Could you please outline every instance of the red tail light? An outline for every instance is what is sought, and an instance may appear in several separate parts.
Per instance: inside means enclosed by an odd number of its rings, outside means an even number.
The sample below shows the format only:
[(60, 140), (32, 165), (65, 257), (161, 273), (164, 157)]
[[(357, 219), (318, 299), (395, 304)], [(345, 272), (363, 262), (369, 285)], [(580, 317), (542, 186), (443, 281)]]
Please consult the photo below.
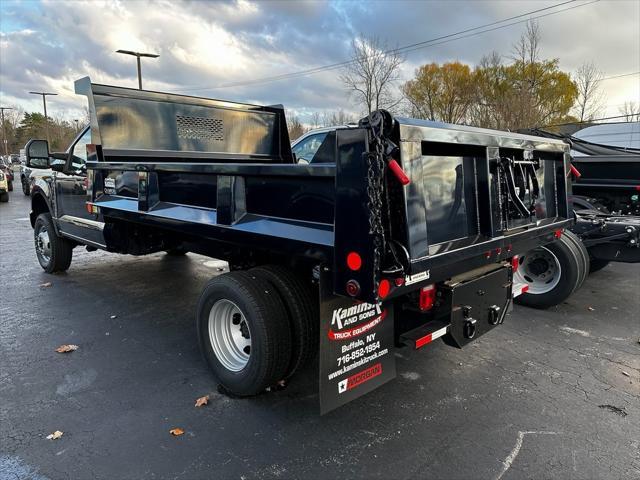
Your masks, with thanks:
[(360, 269), (362, 264), (362, 260), (360, 255), (356, 252), (350, 252), (347, 256), (347, 264), (348, 268), (354, 271), (356, 271)]
[(512, 271), (515, 273), (518, 269), (519, 265), (519, 256), (515, 255), (517, 256), (512, 257), (511, 260)]
[(436, 298), (436, 289), (434, 284), (421, 288), (419, 298), (419, 306), (420, 310), (424, 312), (430, 310), (434, 306)]
[(390, 283), (387, 279), (384, 279), (380, 281), (378, 288), (378, 295), (380, 299), (385, 299), (383, 298), (387, 297), (390, 292), (391, 288), (391, 284)]

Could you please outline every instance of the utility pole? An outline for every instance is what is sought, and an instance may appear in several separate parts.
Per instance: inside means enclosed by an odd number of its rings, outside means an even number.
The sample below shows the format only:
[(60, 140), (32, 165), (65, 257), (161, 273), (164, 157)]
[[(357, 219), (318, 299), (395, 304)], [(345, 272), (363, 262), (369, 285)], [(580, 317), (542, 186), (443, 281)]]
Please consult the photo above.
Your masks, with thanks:
[(45, 127), (47, 140), (50, 144), (49, 125), (47, 111), (46, 100), (46, 96), (50, 96), (48, 95), (54, 96), (58, 94), (56, 93), (44, 92), (38, 92), (30, 91), (29, 94), (41, 95), (43, 99), (44, 114), (45, 120)]
[(137, 67), (138, 81), (139, 89), (142, 90), (141, 66), (141, 57), (156, 58), (160, 56), (157, 54), (145, 53), (121, 49), (116, 51), (116, 53), (131, 55), (136, 57), (137, 61)]
[(7, 157), (9, 155), (8, 150), (8, 141), (6, 136), (5, 127), (4, 111), (7, 110), (13, 110), (13, 108), (9, 107), (0, 107), (0, 120), (2, 124), (2, 132), (4, 147), (4, 152)]
[(76, 134), (79, 130), (79, 119), (75, 119), (73, 120), (75, 123), (75, 128)]

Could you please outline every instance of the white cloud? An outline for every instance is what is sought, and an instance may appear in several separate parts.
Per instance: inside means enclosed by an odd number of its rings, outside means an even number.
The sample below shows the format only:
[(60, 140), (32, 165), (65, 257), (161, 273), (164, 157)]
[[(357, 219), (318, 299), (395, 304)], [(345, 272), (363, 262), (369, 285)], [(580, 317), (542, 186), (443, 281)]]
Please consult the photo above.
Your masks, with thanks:
[[(281, 103), (305, 116), (316, 110), (358, 110), (348, 102), (337, 70), (265, 84), (217, 90), (213, 87), (296, 71), (341, 61), (348, 58), (350, 39), (361, 33), (378, 35), (394, 46), (412, 44), (557, 3), (536, 1), (394, 2), (284, 1), (254, 2), (246, 0), (231, 2), (171, 1), (167, 0), (124, 2), (117, 1), (83, 2), (45, 1), (39, 4), (3, 0), (0, 4), (0, 90), (3, 103), (21, 104), (27, 109), (40, 109), (38, 99), (27, 94), (28, 90), (53, 89), (61, 95), (51, 100), (51, 110), (74, 116), (84, 101), (73, 93), (73, 80), (88, 75), (96, 82), (133, 87), (137, 85), (135, 59), (114, 53), (118, 48), (143, 50), (161, 54), (158, 60), (143, 59), (143, 81), (146, 88), (260, 103)], [(540, 19), (543, 55), (559, 58), (562, 69), (573, 72), (583, 61), (594, 61), (608, 76), (640, 70), (640, 1), (603, 1)], [(411, 52), (402, 70), (404, 78), (410, 78), (416, 66), (424, 63), (458, 60), (472, 65), (492, 49), (506, 55), (525, 26), (515, 26)], [(640, 75), (603, 82), (610, 114), (617, 112), (617, 106), (627, 100), (640, 101)]]

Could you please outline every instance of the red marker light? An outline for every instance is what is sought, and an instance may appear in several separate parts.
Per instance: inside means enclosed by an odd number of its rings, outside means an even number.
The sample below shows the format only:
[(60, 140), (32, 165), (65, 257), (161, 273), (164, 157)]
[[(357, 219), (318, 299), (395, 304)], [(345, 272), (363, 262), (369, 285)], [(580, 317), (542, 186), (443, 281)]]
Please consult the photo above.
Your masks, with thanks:
[(350, 252), (347, 256), (347, 265), (351, 270), (356, 271), (357, 271), (361, 268), (362, 264), (362, 260), (359, 254), (355, 252)]
[(384, 279), (380, 281), (378, 288), (378, 297), (382, 299), (387, 297), (390, 292), (391, 288), (391, 284), (390, 283), (387, 279)]
[(554, 236), (556, 239), (560, 239), (563, 233), (563, 230), (561, 229), (554, 231)]
[(436, 289), (434, 284), (421, 288), (419, 296), (419, 307), (422, 312), (428, 311), (434, 306), (436, 298)]
[(518, 269), (519, 265), (519, 256), (515, 255), (517, 256), (512, 257), (511, 260), (512, 271), (515, 273)]
[(497, 255), (500, 255), (502, 251), (502, 249), (503, 248), (499, 247), (495, 249)]
[(401, 277), (399, 277), (395, 279), (394, 282), (397, 287), (401, 287), (405, 283), (405, 279)]
[(485, 254), (485, 256), (488, 260), (491, 256), (491, 251), (487, 251)]

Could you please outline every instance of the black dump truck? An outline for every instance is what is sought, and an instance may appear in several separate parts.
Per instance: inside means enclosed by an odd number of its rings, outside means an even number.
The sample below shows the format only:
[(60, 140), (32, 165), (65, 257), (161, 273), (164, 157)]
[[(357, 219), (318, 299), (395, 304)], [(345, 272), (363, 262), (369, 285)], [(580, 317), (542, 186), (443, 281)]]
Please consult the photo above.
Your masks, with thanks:
[(212, 278), (204, 288), (196, 309), (196, 325), (202, 353), (223, 389), (238, 396), (254, 395), (293, 376), (307, 362), (319, 355), (320, 412), (327, 412), (387, 382), (395, 376), (395, 347), (419, 348), (438, 338), (459, 349), (502, 323), (513, 299), (528, 287), (513, 281), (519, 254), (556, 241), (572, 222), (568, 204), (569, 145), (558, 140), (395, 117), (383, 111), (374, 112), (352, 127), (328, 133), (316, 154), (322, 161), (299, 165), (291, 150), (282, 106), (260, 106), (93, 84), (86, 78), (76, 81), (76, 92), (89, 98), (90, 124), (64, 153), (50, 153), (46, 140), (31, 140), (26, 147), (27, 163), (34, 168), (51, 168), (55, 174), (37, 179), (33, 187), (31, 219), (38, 262), (47, 273), (68, 270), (75, 247), (138, 255), (165, 251), (177, 255), (192, 252), (229, 261), (230, 272)]
[(597, 144), (566, 135), (536, 129), (525, 132), (538, 136), (563, 140), (570, 145), (572, 154), (570, 172), (572, 194), (569, 198), (575, 221), (559, 242), (546, 246), (541, 246), (519, 257), (520, 266), (515, 275), (516, 280), (529, 286), (528, 291), (517, 298), (517, 302), (531, 307), (544, 308), (560, 304), (581, 286), (587, 275), (603, 268), (611, 262), (640, 263), (640, 150)]

